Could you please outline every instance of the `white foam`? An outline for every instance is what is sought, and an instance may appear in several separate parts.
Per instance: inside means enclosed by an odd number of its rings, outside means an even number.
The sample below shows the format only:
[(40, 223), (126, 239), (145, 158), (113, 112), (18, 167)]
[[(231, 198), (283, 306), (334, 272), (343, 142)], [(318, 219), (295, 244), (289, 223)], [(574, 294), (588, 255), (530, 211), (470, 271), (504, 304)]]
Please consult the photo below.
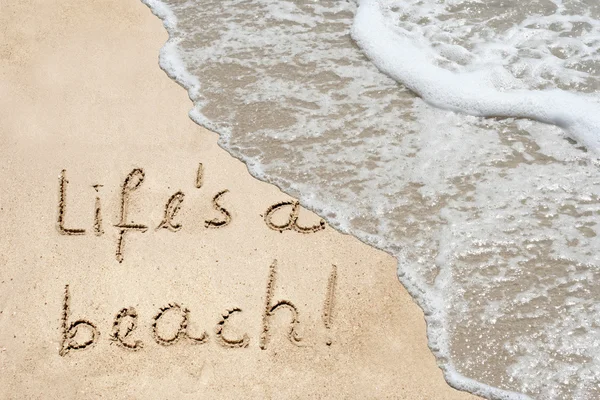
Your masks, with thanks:
[(150, 8), (155, 15), (163, 21), (163, 25), (169, 33), (169, 39), (160, 50), (159, 55), (159, 65), (171, 78), (187, 89), (189, 95), (192, 100), (199, 96), (201, 85), (199, 79), (188, 71), (180, 55), (180, 51), (179, 44), (181, 40), (176, 34), (178, 20), (174, 13), (166, 4), (159, 0), (140, 0)]
[(575, 94), (558, 89), (541, 91), (535, 90), (505, 90), (505, 85), (494, 83), (494, 75), (497, 75), (497, 68), (466, 73), (453, 72), (435, 65), (427, 53), (411, 38), (394, 31), (385, 17), (381, 2), (376, 0), (361, 0), (352, 29), (352, 36), (380, 70), (407, 86), (429, 103), (437, 107), (481, 117), (523, 117), (558, 126), (566, 130), (578, 141), (596, 152), (600, 152), (600, 106), (596, 102), (582, 94)]

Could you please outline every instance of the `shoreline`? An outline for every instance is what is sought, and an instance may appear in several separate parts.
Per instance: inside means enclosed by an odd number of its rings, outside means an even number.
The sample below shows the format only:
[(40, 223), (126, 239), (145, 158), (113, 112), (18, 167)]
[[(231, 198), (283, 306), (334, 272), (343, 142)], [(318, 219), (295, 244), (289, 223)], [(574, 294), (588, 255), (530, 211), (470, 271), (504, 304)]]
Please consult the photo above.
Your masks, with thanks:
[[(159, 20), (138, 0), (80, 3), (66, 0), (54, 6), (12, 1), (0, 17), (10, 35), (0, 55), (7, 62), (0, 68), (3, 91), (0, 124), (6, 164), (0, 172), (4, 183), (11, 189), (2, 200), (2, 271), (0, 275), (0, 383), (10, 398), (101, 396), (120, 398), (195, 398), (199, 395), (245, 398), (424, 398), (467, 399), (475, 397), (448, 387), (427, 345), (423, 313), (396, 278), (396, 261), (392, 257), (321, 224), (319, 217), (294, 205), (296, 201), (272, 186), (252, 178), (244, 165), (217, 146), (217, 135), (194, 124), (186, 115), (191, 105), (184, 92), (158, 68), (156, 57), (167, 36)], [(289, 222), (296, 215), (297, 225)]]

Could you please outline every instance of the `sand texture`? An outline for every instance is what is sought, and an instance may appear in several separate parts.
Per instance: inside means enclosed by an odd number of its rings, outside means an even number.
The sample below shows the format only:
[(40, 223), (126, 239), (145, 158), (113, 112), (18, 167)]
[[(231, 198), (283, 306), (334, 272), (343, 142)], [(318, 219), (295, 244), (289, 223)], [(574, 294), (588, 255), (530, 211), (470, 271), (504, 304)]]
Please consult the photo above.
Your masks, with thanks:
[(195, 399), (202, 398), (344, 398), (465, 399), (474, 397), (448, 387), (427, 346), (423, 314), (396, 279), (394, 259), (328, 227), (273, 186), (251, 178), (243, 164), (218, 147), (216, 135), (195, 125), (187, 116), (191, 104), (185, 92), (158, 68), (157, 53), (168, 37), (160, 22), (143, 3), (135, 0), (43, 1), (10, 0), (0, 2), (0, 177), (3, 187), (0, 203), (0, 399), (59, 398)]

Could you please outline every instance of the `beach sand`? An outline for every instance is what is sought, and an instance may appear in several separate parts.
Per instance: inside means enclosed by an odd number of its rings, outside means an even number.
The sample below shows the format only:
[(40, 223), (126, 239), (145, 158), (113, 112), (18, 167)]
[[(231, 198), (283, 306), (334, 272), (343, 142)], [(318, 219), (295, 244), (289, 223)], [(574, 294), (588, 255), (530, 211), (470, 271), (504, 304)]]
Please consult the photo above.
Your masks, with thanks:
[(138, 0), (107, 0), (39, 2), (10, 0), (0, 3), (0, 144), (2, 148), (0, 214), (0, 399), (43, 398), (341, 398), (466, 399), (475, 397), (448, 387), (427, 346), (424, 315), (397, 280), (395, 259), (321, 224), (318, 217), (296, 207), (293, 200), (273, 186), (251, 178), (244, 165), (217, 146), (217, 135), (194, 124), (186, 115), (192, 104), (184, 91), (158, 68), (158, 51), (168, 37), (159, 20)]

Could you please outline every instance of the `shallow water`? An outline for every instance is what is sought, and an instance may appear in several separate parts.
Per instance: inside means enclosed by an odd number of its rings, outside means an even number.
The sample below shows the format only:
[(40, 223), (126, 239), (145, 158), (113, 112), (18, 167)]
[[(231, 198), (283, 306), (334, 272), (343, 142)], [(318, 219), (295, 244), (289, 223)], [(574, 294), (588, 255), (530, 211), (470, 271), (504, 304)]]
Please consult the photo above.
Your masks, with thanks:
[[(591, 399), (600, 397), (600, 306), (598, 217), (600, 213), (600, 178), (597, 152), (570, 138), (578, 136), (561, 128), (522, 118), (484, 118), (435, 108), (380, 71), (350, 36), (357, 8), (355, 2), (263, 0), (244, 1), (150, 0), (145, 1), (165, 22), (171, 39), (161, 52), (161, 67), (188, 89), (195, 105), (191, 115), (197, 122), (221, 133), (221, 146), (246, 162), (255, 176), (276, 184), (324, 217), (335, 227), (397, 256), (399, 277), (427, 313), (429, 342), (452, 385), (493, 398), (529, 396), (542, 399)], [(472, 73), (495, 90), (561, 89), (569, 91), (595, 107), (600, 86), (600, 6), (595, 1), (485, 1), (378, 1), (389, 28), (418, 47), (428, 64), (455, 73)], [(412, 66), (418, 73), (424, 65)]]

